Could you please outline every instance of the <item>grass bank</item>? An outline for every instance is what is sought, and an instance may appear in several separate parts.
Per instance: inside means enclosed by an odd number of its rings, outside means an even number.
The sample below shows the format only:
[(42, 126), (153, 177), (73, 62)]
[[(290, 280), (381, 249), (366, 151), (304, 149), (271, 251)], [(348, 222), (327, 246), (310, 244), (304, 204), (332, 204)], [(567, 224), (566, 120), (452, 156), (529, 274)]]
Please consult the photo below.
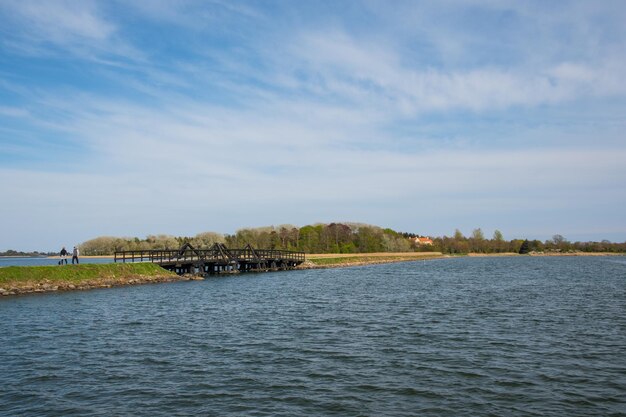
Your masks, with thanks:
[(0, 295), (11, 295), (35, 292), (43, 292), (80, 289), (99, 288), (153, 282), (163, 282), (184, 279), (171, 272), (164, 269), (157, 265), (149, 263), (121, 264), (88, 264), (56, 266), (14, 266), (0, 268)]

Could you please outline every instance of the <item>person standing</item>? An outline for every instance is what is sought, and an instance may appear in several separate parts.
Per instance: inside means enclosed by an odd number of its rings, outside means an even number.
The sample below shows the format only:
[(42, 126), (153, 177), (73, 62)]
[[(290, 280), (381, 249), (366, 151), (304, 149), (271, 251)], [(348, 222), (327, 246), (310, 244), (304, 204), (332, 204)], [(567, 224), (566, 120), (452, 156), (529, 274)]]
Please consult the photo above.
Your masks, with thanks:
[(75, 261), (77, 265), (78, 263), (79, 265), (79, 258), (78, 260), (79, 254), (79, 249), (75, 246), (73, 247), (72, 258), (72, 263), (73, 265)]
[(60, 261), (59, 263), (60, 265), (67, 264), (67, 257), (68, 253), (64, 246), (63, 246), (61, 251), (60, 252)]

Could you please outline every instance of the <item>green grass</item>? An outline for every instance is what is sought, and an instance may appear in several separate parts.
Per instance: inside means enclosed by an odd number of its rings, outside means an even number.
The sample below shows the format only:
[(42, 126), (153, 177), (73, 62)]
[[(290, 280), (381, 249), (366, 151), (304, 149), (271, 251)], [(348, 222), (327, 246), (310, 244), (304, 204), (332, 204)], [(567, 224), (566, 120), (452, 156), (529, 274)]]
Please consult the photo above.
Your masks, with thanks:
[(0, 268), (0, 286), (23, 283), (36, 283), (40, 282), (59, 283), (66, 283), (79, 284), (83, 282), (90, 282), (107, 279), (119, 279), (140, 277), (150, 277), (176, 275), (166, 270), (155, 264), (147, 263), (138, 263), (128, 264), (112, 263), (110, 264), (90, 264), (54, 266), (13, 266)]

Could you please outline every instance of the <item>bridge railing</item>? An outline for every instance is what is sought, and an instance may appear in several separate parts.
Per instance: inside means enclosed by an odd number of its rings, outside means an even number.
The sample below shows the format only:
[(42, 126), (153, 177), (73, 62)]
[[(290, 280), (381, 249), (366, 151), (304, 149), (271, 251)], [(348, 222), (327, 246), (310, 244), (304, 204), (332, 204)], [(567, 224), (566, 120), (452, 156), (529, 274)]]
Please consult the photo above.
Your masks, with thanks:
[(259, 259), (268, 260), (284, 260), (299, 261), (303, 262), (305, 259), (305, 253), (303, 252), (279, 250), (255, 250), (253, 254), (249, 250), (243, 249), (229, 249), (229, 252), (232, 257), (237, 260), (254, 261)]
[(135, 262), (169, 263), (174, 262), (192, 262), (196, 261), (213, 262), (224, 262), (228, 261), (247, 262), (283, 261), (300, 263), (305, 261), (305, 252), (278, 250), (256, 250), (249, 247), (242, 249), (229, 249), (225, 247), (214, 247), (210, 249), (196, 249), (189, 247), (176, 250), (171, 249), (153, 250), (121, 251), (114, 252), (114, 262), (130, 263)]
[(114, 262), (120, 262), (124, 263), (129, 262), (152, 262), (154, 263), (177, 260), (178, 251), (172, 250), (140, 250), (138, 251), (116, 251), (114, 254)]

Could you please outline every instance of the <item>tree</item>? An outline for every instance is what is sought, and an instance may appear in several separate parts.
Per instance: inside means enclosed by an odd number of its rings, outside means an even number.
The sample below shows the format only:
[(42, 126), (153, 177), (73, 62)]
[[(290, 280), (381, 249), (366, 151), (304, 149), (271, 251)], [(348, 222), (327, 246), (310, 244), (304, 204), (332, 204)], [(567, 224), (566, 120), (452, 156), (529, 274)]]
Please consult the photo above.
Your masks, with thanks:
[(557, 247), (560, 245), (567, 240), (562, 236), (563, 235), (557, 234), (552, 237), (553, 244), (554, 243)]
[(319, 252), (320, 238), (320, 229), (314, 226), (308, 225), (301, 228), (299, 232), (299, 240), (298, 245), (299, 249), (308, 253), (312, 253)]
[(410, 251), (411, 247), (409, 241), (401, 236), (396, 236), (389, 234), (385, 232), (382, 237), (383, 237), (382, 244), (383, 244), (383, 248), (385, 252), (406, 252)]
[(352, 231), (349, 226), (343, 224), (337, 223), (331, 223), (325, 227), (324, 232), (324, 239), (328, 242), (326, 243), (327, 249), (331, 249), (331, 252), (342, 252), (342, 247), (348, 243), (352, 242)]
[(476, 240), (480, 241), (484, 240), (484, 235), (481, 228), (476, 228), (478, 229), (474, 229), (472, 233), (472, 238)]
[(484, 240), (484, 235), (481, 228), (478, 228), (473, 230), (471, 240), (471, 246), (470, 250), (473, 252), (484, 252), (485, 250)]
[(555, 234), (552, 238), (551, 244), (552, 244), (554, 249), (561, 250), (565, 250), (570, 249), (570, 244), (563, 236), (559, 234)]
[(216, 243), (225, 243), (225, 237), (219, 233), (211, 232), (204, 232), (196, 235), (194, 238), (190, 239), (190, 243), (197, 248), (208, 248), (212, 246)]
[(466, 237), (462, 233), (458, 228), (455, 231), (454, 237), (448, 242), (449, 246), (448, 253), (468, 253), (470, 249), (468, 241)]
[(528, 240), (527, 239), (523, 241), (518, 253), (521, 254), (528, 254), (530, 251), (530, 244)]
[(356, 234), (356, 244), (360, 252), (364, 253), (381, 252), (384, 250), (383, 245), (383, 234), (381, 229), (373, 226), (360, 226)]
[(498, 253), (503, 252), (504, 248), (504, 240), (502, 232), (496, 229), (494, 232), (493, 237), (493, 250)]
[(286, 227), (281, 227), (278, 234), (280, 239), (282, 249), (286, 249), (289, 247), (290, 243), (291, 234), (291, 230)]

